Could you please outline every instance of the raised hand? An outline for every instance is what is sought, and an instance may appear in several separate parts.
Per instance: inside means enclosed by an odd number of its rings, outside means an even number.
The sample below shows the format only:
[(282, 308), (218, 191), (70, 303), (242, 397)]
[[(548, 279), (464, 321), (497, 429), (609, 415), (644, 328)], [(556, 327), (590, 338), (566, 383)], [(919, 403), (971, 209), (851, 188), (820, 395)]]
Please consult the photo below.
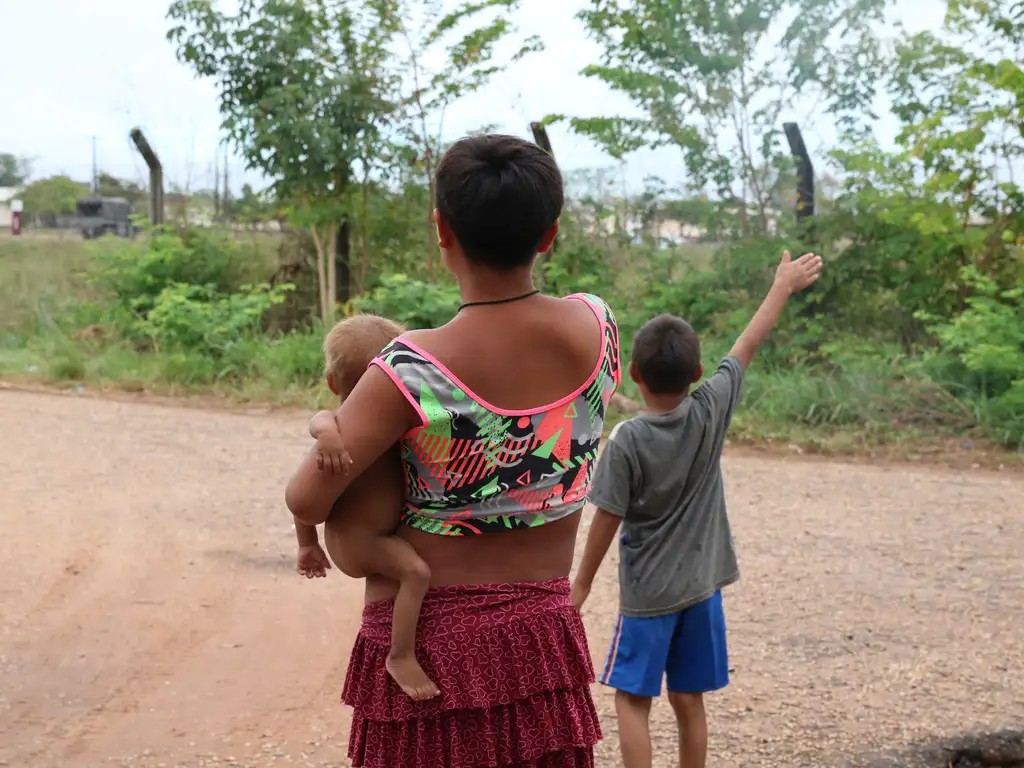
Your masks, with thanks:
[(795, 260), (791, 258), (790, 251), (786, 250), (776, 271), (775, 284), (785, 288), (790, 293), (794, 293), (804, 289), (816, 282), (819, 277), (823, 267), (822, 257), (812, 253), (806, 253)]

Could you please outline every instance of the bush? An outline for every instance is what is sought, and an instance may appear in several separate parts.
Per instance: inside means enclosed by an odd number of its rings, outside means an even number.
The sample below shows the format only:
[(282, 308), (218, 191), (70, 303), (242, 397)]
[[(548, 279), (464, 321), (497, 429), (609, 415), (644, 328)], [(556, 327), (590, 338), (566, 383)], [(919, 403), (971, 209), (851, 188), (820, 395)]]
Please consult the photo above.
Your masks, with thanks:
[(242, 286), (237, 293), (221, 293), (212, 285), (197, 285), (174, 283), (162, 289), (146, 317), (138, 322), (139, 329), (154, 340), (156, 344), (181, 349), (191, 349), (213, 357), (220, 357), (241, 339), (259, 333), (262, 316), (273, 306), (282, 302), (290, 286)]
[(214, 290), (226, 293), (238, 287), (241, 271), (239, 248), (229, 236), (211, 230), (197, 229), (178, 231), (159, 229), (136, 241), (107, 238), (98, 242), (95, 248), (96, 271), (90, 276), (91, 282), (121, 307), (143, 318), (155, 307), (158, 298), (166, 289), (183, 284), (209, 286)]
[(458, 288), (453, 282), (428, 283), (399, 273), (383, 276), (375, 288), (364, 296), (353, 301), (353, 307), (356, 311), (377, 314), (391, 319), (404, 325), (410, 329), (436, 327), (449, 321), (457, 310), (460, 302)]
[(941, 351), (931, 353), (927, 359), (934, 376), (974, 408), (981, 423), (1007, 445), (1024, 447), (1024, 316), (1024, 277), (1019, 277), (1015, 287), (1002, 290), (994, 280), (973, 267), (966, 267), (960, 278), (974, 293), (966, 299), (966, 310), (951, 319), (940, 320), (921, 312), (919, 316), (942, 343)]

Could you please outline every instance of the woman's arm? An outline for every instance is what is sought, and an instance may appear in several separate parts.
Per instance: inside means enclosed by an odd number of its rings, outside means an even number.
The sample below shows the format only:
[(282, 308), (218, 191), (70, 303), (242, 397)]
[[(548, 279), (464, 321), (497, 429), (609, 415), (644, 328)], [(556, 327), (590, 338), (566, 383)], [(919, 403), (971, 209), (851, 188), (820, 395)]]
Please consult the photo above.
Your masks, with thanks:
[(333, 474), (317, 469), (317, 447), (309, 451), (289, 481), (285, 495), (286, 504), (297, 520), (309, 525), (317, 525), (327, 519), (335, 502), (355, 477), (363, 472), (410, 429), (420, 424), (419, 417), (405, 396), (379, 367), (375, 365), (370, 367), (337, 412), (337, 423), (352, 462), (347, 473)]

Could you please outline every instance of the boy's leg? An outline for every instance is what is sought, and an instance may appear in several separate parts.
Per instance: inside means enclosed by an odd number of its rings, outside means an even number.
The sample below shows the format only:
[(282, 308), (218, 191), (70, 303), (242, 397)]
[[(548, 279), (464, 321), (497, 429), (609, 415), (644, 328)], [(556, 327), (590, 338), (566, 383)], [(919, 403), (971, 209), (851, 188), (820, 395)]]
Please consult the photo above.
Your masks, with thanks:
[(680, 768), (705, 768), (708, 736), (703, 694), (723, 688), (728, 684), (729, 679), (725, 621), (721, 593), (717, 592), (712, 597), (686, 609), (679, 614), (666, 665), (670, 701), (676, 714), (680, 732)]
[(415, 656), (415, 643), (418, 621), (422, 603), (430, 582), (430, 569), (408, 542), (395, 536), (375, 537), (368, 545), (361, 562), (367, 572), (379, 574), (400, 582), (394, 604), (391, 646), (387, 667), (390, 674), (409, 696), (418, 700), (428, 699), (439, 695), (440, 691), (423, 670)]
[(703, 697), (702, 693), (679, 693), (669, 691), (669, 700), (676, 716), (679, 732), (679, 768), (703, 768), (706, 764), (708, 733)]
[(652, 701), (651, 697), (638, 696), (617, 689), (615, 696), (615, 702), (621, 753), (624, 768), (651, 768), (653, 763), (652, 748), (649, 726), (649, 719)]
[(650, 768), (652, 764), (652, 749), (649, 728), (649, 716), (652, 699), (660, 695), (666, 660), (676, 622), (676, 615), (649, 618), (619, 617), (605, 664), (600, 679), (601, 683), (616, 689), (615, 699), (622, 757), (625, 768)]

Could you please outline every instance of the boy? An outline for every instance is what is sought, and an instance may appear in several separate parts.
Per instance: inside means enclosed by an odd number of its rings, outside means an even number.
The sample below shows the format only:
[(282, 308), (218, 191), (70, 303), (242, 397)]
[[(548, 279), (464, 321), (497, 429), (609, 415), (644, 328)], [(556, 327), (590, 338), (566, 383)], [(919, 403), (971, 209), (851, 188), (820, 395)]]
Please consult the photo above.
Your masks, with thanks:
[(726, 514), (720, 460), (727, 429), (740, 395), (744, 371), (778, 319), (790, 295), (816, 282), (822, 267), (821, 258), (809, 253), (794, 261), (785, 252), (768, 295), (713, 376), (691, 393), (689, 388), (703, 377), (698, 338), (690, 325), (678, 317), (663, 314), (647, 322), (635, 336), (629, 372), (645, 402), (645, 412), (614, 427), (600, 458), (588, 500), (597, 507), (572, 593), (577, 609), (586, 601), (595, 574), (620, 525), (620, 614), (600, 682), (614, 688), (622, 757), (625, 768), (650, 768), (653, 759), (648, 719), (653, 698), (660, 695), (664, 675), (679, 728), (679, 765), (683, 768), (705, 767), (708, 735), (702, 694), (722, 688), (729, 683), (725, 623), (720, 590), (739, 578), (730, 525)]
[[(394, 535), (404, 505), (404, 475), (397, 446), (383, 455), (349, 486), (336, 503), (325, 525), (325, 541), (331, 557), (343, 572), (356, 579), (377, 573), (400, 582), (395, 600), (390, 654), (386, 666), (392, 678), (412, 699), (424, 701), (441, 693), (425, 673), (414, 654), (418, 617), (430, 579), (430, 570), (408, 542)], [(371, 315), (356, 315), (336, 324), (324, 341), (326, 380), (332, 392), (344, 402), (377, 354), (404, 330), (391, 320)], [(319, 411), (310, 422), (310, 435), (317, 440), (318, 468), (331, 472), (346, 472), (349, 461), (332, 411)], [(297, 571), (308, 578), (323, 577), (331, 566), (318, 540), (317, 528), (294, 520), (298, 542)]]

